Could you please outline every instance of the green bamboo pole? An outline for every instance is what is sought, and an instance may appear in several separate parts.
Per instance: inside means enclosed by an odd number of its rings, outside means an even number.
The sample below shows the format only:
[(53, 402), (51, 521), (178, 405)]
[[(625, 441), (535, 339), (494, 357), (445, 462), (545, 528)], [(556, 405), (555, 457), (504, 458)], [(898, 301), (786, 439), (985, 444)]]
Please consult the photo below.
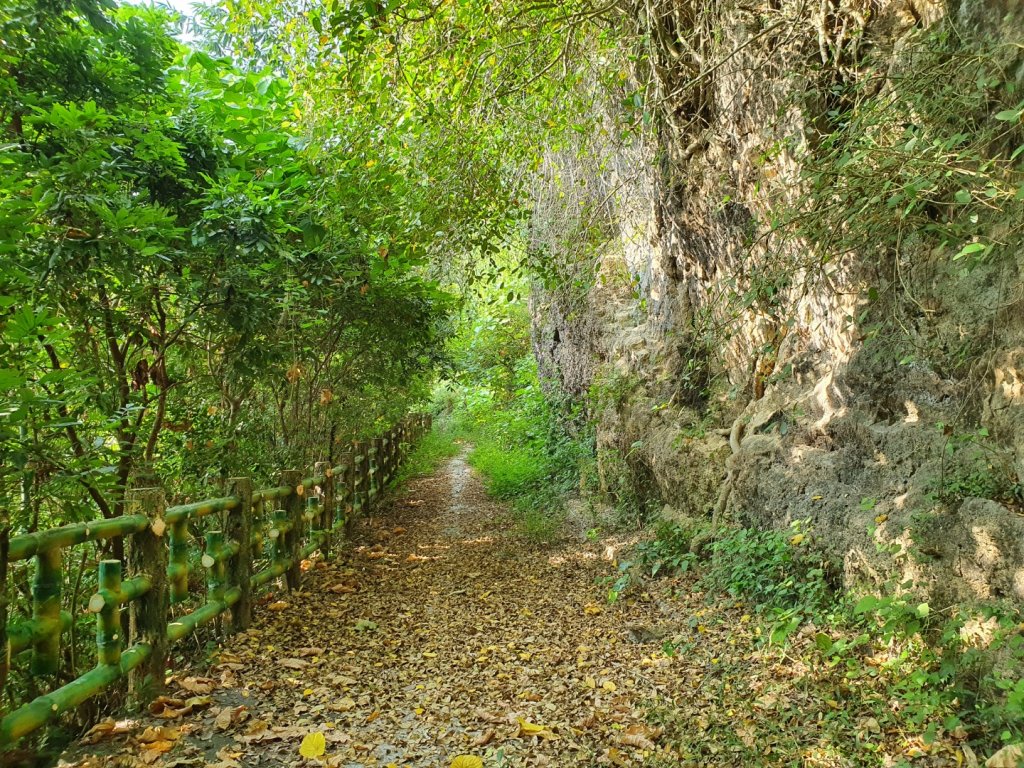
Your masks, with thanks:
[(215, 619), (236, 603), (240, 597), (240, 590), (237, 586), (224, 590), (222, 600), (208, 602), (196, 610), (171, 622), (167, 628), (167, 640), (173, 644), (188, 636), (199, 627)]
[(352, 448), (353, 463), (352, 472), (353, 504), (352, 524), (363, 516), (366, 501), (365, 488), (365, 481), (367, 464), (366, 445), (365, 441), (352, 441)]
[(282, 576), (286, 573), (289, 564), (285, 561), (273, 562), (270, 566), (252, 575), (251, 583), (253, 587), (258, 587), (270, 582), (274, 579)]
[(33, 675), (55, 675), (59, 669), (60, 651), (61, 621), (62, 551), (57, 548), (40, 551), (36, 556), (36, 571), (32, 588), (32, 620), (40, 632), (34, 639), (30, 668)]
[(335, 489), (339, 511), (339, 518), (332, 527), (336, 528), (340, 527), (344, 530), (346, 535), (351, 535), (350, 522), (353, 518), (353, 455), (351, 450), (343, 453), (339, 458), (339, 464), (335, 469), (336, 476)]
[(252, 483), (249, 478), (231, 478), (230, 483), (232, 495), (240, 499), (240, 506), (229, 515), (226, 522), (226, 531), (229, 538), (238, 544), (238, 550), (228, 563), (228, 581), (240, 589), (240, 599), (231, 611), (232, 628), (236, 631), (242, 631), (250, 627), (252, 614), (252, 593), (251, 580), (254, 551), (253, 542), (253, 496)]
[(304, 522), (305, 529), (307, 532), (307, 543), (314, 541), (318, 541), (318, 546), (309, 552), (306, 551), (307, 546), (300, 541), (300, 560), (306, 557), (316, 550), (323, 541), (323, 537), (319, 535), (322, 531), (321, 525), (322, 521), (322, 511), (319, 498), (310, 494), (305, 503)]
[(163, 490), (159, 488), (132, 489), (125, 500), (128, 512), (144, 514), (151, 523), (129, 539), (126, 554), (128, 566), (138, 579), (145, 578), (150, 584), (150, 589), (130, 601), (129, 617), (130, 621), (131, 644), (144, 643), (150, 647), (151, 652), (145, 661), (129, 675), (129, 686), (136, 702), (144, 706), (163, 691), (165, 681), (169, 648), (166, 636), (166, 627), (170, 606), (169, 551), (163, 535), (167, 529), (165, 518), (167, 512)]
[[(371, 501), (378, 497), (382, 489), (381, 483), (382, 477), (383, 441), (381, 438), (373, 438), (370, 442), (371, 447), (370, 452), (369, 472), (370, 476), (370, 495)], [(372, 515), (372, 506), (367, 508)]]
[[(272, 528), (269, 533), (272, 543), (272, 563), (271, 568), (277, 576), (284, 575), (290, 567), (292, 562), (288, 547), (287, 537), (293, 525), (292, 521), (287, 510), (278, 509), (273, 512)], [(257, 586), (267, 582), (256, 580)]]
[(219, 602), (223, 595), (226, 583), (226, 569), (223, 555), (224, 541), (224, 535), (222, 531), (208, 531), (205, 537), (206, 551), (202, 558), (202, 564), (207, 570), (207, 602)]
[(86, 542), (119, 537), (132, 534), (148, 525), (148, 520), (143, 516), (128, 515), (104, 520), (68, 525), (36, 533), (19, 535), (10, 539), (8, 557), (9, 562), (24, 560), (53, 549), (65, 549)]
[(182, 517), (171, 522), (169, 530), (169, 561), (167, 573), (170, 586), (169, 593), (169, 601), (172, 605), (181, 603), (187, 600), (189, 596), (188, 583), (188, 557), (190, 542), (190, 535), (188, 531), (188, 517)]
[[(7, 622), (9, 598), (7, 586), (9, 562), (10, 526), (6, 511), (4, 512), (0, 524), (0, 699), (1, 701), (9, 674), (12, 654), (12, 640), (8, 631)], [(30, 635), (29, 641), (33, 640)]]
[(254, 498), (265, 501), (278, 500), (283, 499), (294, 493), (295, 489), (294, 486), (281, 485), (277, 487), (260, 490), (254, 492)]
[(295, 470), (286, 470), (281, 473), (280, 482), (282, 486), (289, 485), (297, 491), (284, 499), (284, 507), (292, 524), (290, 529), (285, 533), (284, 543), (290, 565), (286, 574), (287, 587), (290, 591), (298, 589), (301, 582), (300, 549), (304, 528), (304, 519), (302, 497), (297, 490), (301, 487), (302, 477), (301, 471)]
[[(33, 620), (29, 619), (7, 626), (7, 639), (10, 657), (15, 656), (30, 648), (37, 640), (42, 638), (50, 630), (48, 622), (40, 625)], [(70, 628), (72, 617), (70, 612), (61, 610), (60, 619), (61, 633), (65, 632)]]
[(183, 505), (173, 506), (166, 509), (166, 520), (172, 523), (182, 519), (195, 519), (218, 512), (224, 512), (236, 509), (240, 506), (241, 500), (236, 496), (230, 496), (200, 501)]
[(145, 645), (138, 645), (122, 653), (119, 665), (100, 665), (66, 685), (46, 695), (40, 697), (12, 712), (0, 720), (0, 747), (9, 745), (26, 735), (36, 730), (63, 713), (72, 710), (89, 698), (97, 694), (146, 660), (151, 650)]
[(324, 559), (329, 561), (332, 557), (332, 550), (333, 544), (332, 537), (333, 527), (336, 515), (335, 478), (333, 470), (328, 462), (318, 462), (314, 468), (315, 474), (322, 475), (324, 479), (320, 485), (321, 505), (320, 515), (316, 527), (324, 533), (321, 549)]
[[(102, 560), (99, 565), (98, 588), (96, 597), (101, 598), (94, 603), (98, 606), (96, 628), (97, 662), (101, 666), (119, 665), (122, 647), (120, 614), (122, 567), (120, 560)], [(92, 599), (89, 607), (93, 606)]]
[(326, 535), (326, 531), (313, 531), (310, 535), (309, 540), (300, 550), (300, 558), (305, 558), (312, 554), (322, 547), (324, 539)]

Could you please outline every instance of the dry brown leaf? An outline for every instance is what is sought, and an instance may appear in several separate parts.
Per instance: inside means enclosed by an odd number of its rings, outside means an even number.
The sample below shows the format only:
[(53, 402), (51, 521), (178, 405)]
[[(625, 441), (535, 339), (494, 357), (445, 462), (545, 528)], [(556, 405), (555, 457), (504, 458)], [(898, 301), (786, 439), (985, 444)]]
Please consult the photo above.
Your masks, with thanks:
[(147, 744), (159, 741), (175, 741), (179, 739), (182, 732), (178, 729), (165, 726), (149, 726), (136, 739), (141, 743)]
[(342, 712), (348, 712), (356, 708), (356, 702), (349, 697), (344, 697), (339, 700), (328, 704), (327, 708), (333, 711)]
[(492, 727), (479, 735), (470, 743), (475, 747), (483, 747), (490, 743), (496, 737), (496, 730)]
[(197, 695), (203, 695), (211, 693), (217, 686), (216, 682), (210, 678), (200, 677), (191, 677), (191, 676), (175, 681), (180, 688), (189, 693)]
[(217, 730), (225, 730), (232, 726), (245, 720), (248, 714), (246, 705), (236, 706), (237, 707), (226, 706), (220, 710), (215, 719), (214, 725)]
[(618, 742), (623, 745), (642, 750), (651, 750), (655, 749), (655, 745), (651, 738), (653, 731), (641, 725), (632, 725), (624, 731), (620, 732), (618, 736)]
[(118, 729), (118, 722), (111, 718), (100, 722), (95, 725), (84, 735), (80, 741), (83, 744), (96, 744), (104, 739), (110, 738), (121, 733), (129, 732), (130, 728), (125, 727)]
[(474, 710), (475, 716), (487, 723), (496, 724), (503, 724), (507, 722), (506, 717), (488, 712), (480, 707)]
[(986, 760), (985, 764), (985, 768), (1020, 768), (1024, 763), (1024, 744), (1012, 744), (1002, 748)]
[(278, 665), (287, 669), (300, 670), (309, 666), (310, 662), (303, 659), (293, 658), (283, 658), (278, 661)]
[(158, 717), (165, 718), (180, 718), (192, 713), (193, 707), (182, 700), (164, 696), (160, 696), (150, 703), (149, 708), (150, 713)]

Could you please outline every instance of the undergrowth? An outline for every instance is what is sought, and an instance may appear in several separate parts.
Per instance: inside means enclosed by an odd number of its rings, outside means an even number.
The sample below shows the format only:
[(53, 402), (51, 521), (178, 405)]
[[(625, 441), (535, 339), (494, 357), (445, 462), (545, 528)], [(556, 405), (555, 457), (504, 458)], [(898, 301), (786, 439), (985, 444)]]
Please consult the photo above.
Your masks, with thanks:
[[(691, 551), (693, 539), (707, 527), (663, 524), (654, 539), (637, 547), (633, 561), (623, 563), (609, 597), (614, 600), (639, 580), (691, 571), (695, 589), (706, 591), (708, 602), (744, 606), (759, 618), (756, 634), (765, 653), (781, 653), (808, 668), (806, 688), (829, 692), (825, 718), (852, 720), (852, 713), (870, 713), (868, 730), (882, 734), (898, 732), (915, 737), (907, 756), (922, 756), (939, 741), (989, 754), (1003, 745), (1024, 741), (1024, 625), (1018, 608), (991, 605), (938, 611), (914, 598), (913, 583), (889, 584), (877, 594), (858, 596), (832, 588), (827, 569), (810, 546), (813, 532), (799, 521), (789, 530), (725, 529), (699, 555)], [(858, 735), (856, 765), (909, 764), (887, 763)], [(672, 654), (678, 649), (669, 641), (664, 650)]]
[(456, 436), (451, 430), (442, 427), (434, 429), (425, 435), (407, 457), (400, 467), (396, 476), (395, 483), (399, 485), (411, 479), (432, 474), (448, 459), (458, 454), (461, 449)]
[(524, 307), (516, 302), (495, 301), (491, 304), (475, 307), (450, 345), (456, 372), (436, 389), (434, 411), (454, 436), (473, 445), (468, 462), (482, 474), (488, 492), (494, 497), (511, 502), (520, 530), (526, 535), (542, 542), (555, 538), (562, 525), (565, 499), (579, 487), (580, 467), (593, 453), (587, 430), (574, 431), (575, 414), (567, 404), (542, 386), (530, 346), (529, 318)]

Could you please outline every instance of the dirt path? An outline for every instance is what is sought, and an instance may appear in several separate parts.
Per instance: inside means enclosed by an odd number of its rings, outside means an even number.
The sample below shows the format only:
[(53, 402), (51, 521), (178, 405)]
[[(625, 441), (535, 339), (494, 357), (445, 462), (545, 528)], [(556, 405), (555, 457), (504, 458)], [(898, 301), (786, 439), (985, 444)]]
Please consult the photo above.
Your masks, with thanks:
[[(322, 762), (334, 766), (447, 766), (454, 757), (466, 753), (482, 757), (486, 766), (528, 766), (678, 764), (652, 724), (664, 703), (686, 711), (716, 700), (724, 685), (715, 649), (695, 644), (685, 655), (665, 656), (660, 637), (677, 629), (697, 603), (666, 598), (672, 582), (661, 582), (658, 594), (646, 592), (608, 606), (606, 577), (615, 573), (605, 543), (571, 540), (538, 546), (517, 532), (509, 509), (488, 499), (479, 479), (460, 457), (435, 476), (411, 482), (398, 499), (363, 526), (345, 553), (332, 564), (312, 564), (301, 592), (276, 596), (260, 608), (254, 628), (229, 639), (206, 669), (178, 672), (172, 685), (175, 697), (210, 696), (189, 715), (124, 723), (125, 735), (108, 735), (66, 757), (65, 765), (276, 766), (317, 763), (300, 757), (300, 746), (307, 733), (324, 733), (326, 748)], [(697, 638), (704, 626), (685, 628)]]

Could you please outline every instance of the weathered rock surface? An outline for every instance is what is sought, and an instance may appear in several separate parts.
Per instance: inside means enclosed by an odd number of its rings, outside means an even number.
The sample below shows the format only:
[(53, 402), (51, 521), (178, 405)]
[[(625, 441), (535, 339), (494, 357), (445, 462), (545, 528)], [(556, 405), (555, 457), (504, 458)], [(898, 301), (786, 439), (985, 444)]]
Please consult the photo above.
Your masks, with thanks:
[[(607, 202), (603, 225), (610, 235), (595, 257), (597, 278), (583, 295), (539, 292), (534, 301), (535, 349), (548, 382), (593, 405), (603, 489), (614, 493), (617, 474), (682, 515), (710, 515), (728, 473), (732, 486), (727, 515), (744, 524), (781, 527), (797, 519), (810, 519), (815, 540), (850, 582), (911, 579), (944, 600), (1024, 598), (1024, 518), (1013, 496), (1024, 475), (1024, 252), (965, 271), (959, 263), (908, 242), (898, 254), (864, 241), (857, 252), (825, 263), (807, 257), (811, 246), (799, 240), (770, 249), (759, 241), (780, 200), (793, 193), (800, 166), (790, 147), (813, 144), (828, 108), (827, 68), (844, 66), (818, 51), (823, 21), (810, 11), (805, 28), (794, 24), (775, 31), (751, 10), (727, 3), (716, 22), (731, 59), (704, 79), (698, 106), (680, 85), (692, 76), (679, 60), (664, 56), (655, 65), (660, 96), (676, 106), (647, 146), (604, 147), (603, 165), (613, 172), (593, 178), (585, 194)], [(912, 31), (940, 19), (947, 9), (935, 2), (882, 2), (873, 15), (845, 0), (831, 5), (867, 45), (896, 58)], [(994, 34), (1010, 35), (1023, 11), (1011, 1), (992, 14), (992, 4), (965, 2), (949, 9), (963, 24), (986, 25)], [(541, 244), (557, 252), (550, 221), (571, 217), (578, 201), (555, 204), (549, 193), (537, 211)], [(793, 3), (773, 4), (783, 22), (798, 12)], [(575, 162), (570, 156), (551, 156), (554, 168)], [(1006, 67), (1021, 78), (1020, 56)]]

